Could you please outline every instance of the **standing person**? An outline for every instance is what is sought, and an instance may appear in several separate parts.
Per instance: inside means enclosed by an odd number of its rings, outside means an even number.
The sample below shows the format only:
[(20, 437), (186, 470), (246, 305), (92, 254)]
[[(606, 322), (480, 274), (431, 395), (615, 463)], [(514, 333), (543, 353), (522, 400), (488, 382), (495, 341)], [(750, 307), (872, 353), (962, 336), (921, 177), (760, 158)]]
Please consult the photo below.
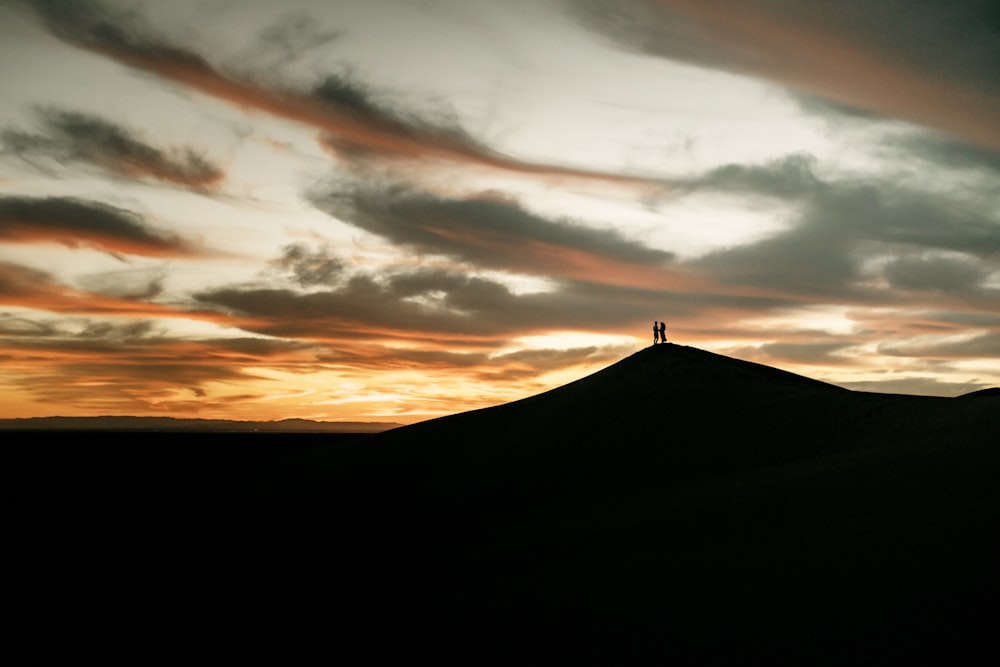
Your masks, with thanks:
[(658, 324), (655, 320), (653, 323), (653, 343), (655, 344), (659, 342), (658, 338), (660, 329)]
[(658, 333), (659, 331), (659, 338), (661, 343), (666, 343), (667, 341), (665, 331), (665, 323), (661, 321), (659, 324)]

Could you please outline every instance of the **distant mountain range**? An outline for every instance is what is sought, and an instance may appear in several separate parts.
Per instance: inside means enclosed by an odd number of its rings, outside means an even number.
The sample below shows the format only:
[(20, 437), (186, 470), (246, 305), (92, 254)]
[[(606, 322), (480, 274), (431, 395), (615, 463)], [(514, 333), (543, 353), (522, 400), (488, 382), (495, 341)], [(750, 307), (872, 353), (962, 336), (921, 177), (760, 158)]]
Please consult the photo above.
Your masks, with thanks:
[(0, 430), (49, 431), (147, 431), (170, 432), (228, 432), (325, 433), (376, 433), (399, 427), (399, 423), (371, 422), (329, 422), (300, 419), (288, 419), (264, 422), (202, 419), (185, 419), (166, 417), (104, 416), (86, 417), (64, 417), (55, 416), (17, 419), (0, 419)]

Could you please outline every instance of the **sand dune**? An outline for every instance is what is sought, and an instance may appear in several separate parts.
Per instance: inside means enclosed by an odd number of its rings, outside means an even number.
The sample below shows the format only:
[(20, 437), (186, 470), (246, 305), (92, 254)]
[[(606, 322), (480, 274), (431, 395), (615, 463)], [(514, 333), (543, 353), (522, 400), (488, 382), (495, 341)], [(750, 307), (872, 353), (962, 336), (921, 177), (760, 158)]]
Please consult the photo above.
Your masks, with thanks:
[(954, 399), (854, 392), (771, 368), (672, 344), (647, 348), (591, 376), (532, 398), (370, 435), (270, 434), (102, 434), (100, 440), (67, 434), (44, 442), (32, 433), (5, 448), (15, 591), (9, 598), (20, 618), (14, 636), (29, 637), (36, 656), (101, 652), (103, 663), (252, 658), (279, 664), (491, 665), (533, 664), (904, 664), (930, 660), (962, 665), (996, 650), (998, 474), (1000, 470), (1000, 397), (989, 391)]

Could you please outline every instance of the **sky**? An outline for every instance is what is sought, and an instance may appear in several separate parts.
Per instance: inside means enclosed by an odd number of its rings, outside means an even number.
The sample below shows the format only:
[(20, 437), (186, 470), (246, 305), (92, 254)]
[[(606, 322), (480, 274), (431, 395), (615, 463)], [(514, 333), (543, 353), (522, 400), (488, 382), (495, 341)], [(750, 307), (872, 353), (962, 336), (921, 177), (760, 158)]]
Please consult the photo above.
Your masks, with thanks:
[(770, 365), (856, 390), (952, 396), (1000, 384), (1000, 9), (993, 0), (841, 0), (338, 0), (103, 0), (0, 0), (0, 417), (142, 415), (248, 420), (415, 421), (516, 400), (580, 378), (652, 344), (651, 322), (662, 319), (673, 342)]

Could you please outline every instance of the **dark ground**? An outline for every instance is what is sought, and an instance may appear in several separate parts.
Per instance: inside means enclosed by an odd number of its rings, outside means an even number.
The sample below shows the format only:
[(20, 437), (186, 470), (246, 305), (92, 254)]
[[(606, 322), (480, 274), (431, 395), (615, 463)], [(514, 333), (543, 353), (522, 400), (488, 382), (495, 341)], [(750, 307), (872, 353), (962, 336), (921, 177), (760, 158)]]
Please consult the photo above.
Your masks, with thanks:
[(257, 660), (278, 664), (826, 664), (991, 664), (997, 659), (998, 541), (1000, 446), (997, 397), (925, 399), (860, 394), (677, 346), (639, 353), (594, 376), (533, 399), (374, 436), (248, 434), (4, 433), (3, 458), (5, 511), (7, 635), (41, 665), (69, 658), (133, 664)]

